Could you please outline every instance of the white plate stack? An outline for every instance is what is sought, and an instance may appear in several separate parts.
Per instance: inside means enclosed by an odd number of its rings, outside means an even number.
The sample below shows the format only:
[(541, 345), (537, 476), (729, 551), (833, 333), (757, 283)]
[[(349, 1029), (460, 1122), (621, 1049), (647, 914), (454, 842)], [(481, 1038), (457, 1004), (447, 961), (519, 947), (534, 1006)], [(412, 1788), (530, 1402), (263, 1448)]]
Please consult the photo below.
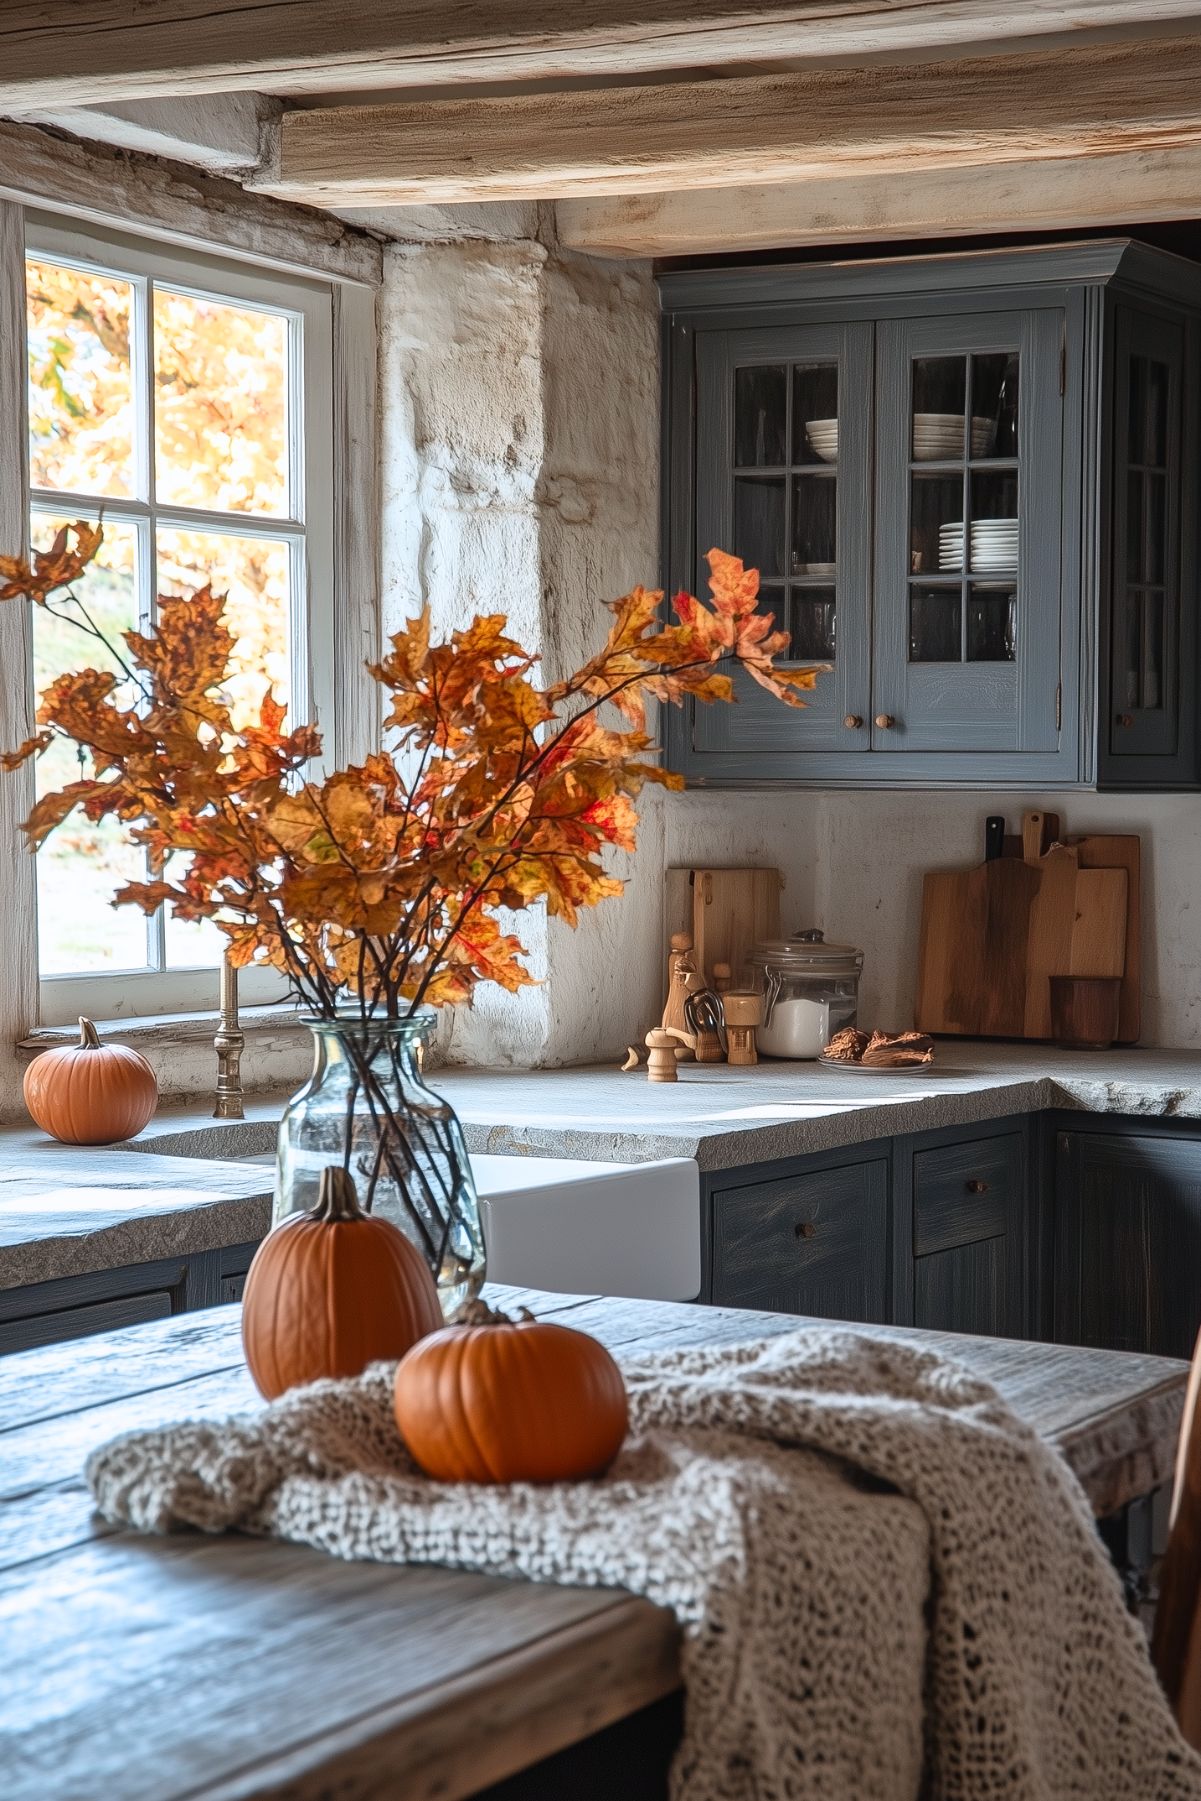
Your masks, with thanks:
[[(962, 460), (964, 446), (964, 415), (916, 413), (913, 419), (912, 440), (914, 461)], [(983, 416), (973, 416), (971, 423), (971, 457), (976, 459), (987, 457), (991, 452), (995, 438), (995, 423)]]
[(829, 463), (837, 462), (838, 451), (838, 419), (813, 419), (806, 422), (806, 435), (813, 450), (820, 460)]
[[(980, 574), (1003, 574), (1013, 572), (1017, 567), (1019, 543), (1019, 522), (1015, 518), (972, 521), (970, 543), (972, 572)], [(957, 572), (964, 567), (964, 523), (960, 521), (944, 524), (939, 530), (939, 568), (942, 573)]]

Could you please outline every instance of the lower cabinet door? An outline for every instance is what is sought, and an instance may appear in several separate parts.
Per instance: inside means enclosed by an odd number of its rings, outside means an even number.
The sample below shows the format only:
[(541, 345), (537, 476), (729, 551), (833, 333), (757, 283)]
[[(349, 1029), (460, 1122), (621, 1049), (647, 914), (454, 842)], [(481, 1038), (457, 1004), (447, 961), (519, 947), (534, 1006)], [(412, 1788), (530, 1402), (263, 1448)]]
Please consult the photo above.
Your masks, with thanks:
[(0, 1323), (0, 1354), (30, 1349), (169, 1317), (173, 1310), (171, 1292), (165, 1291), (130, 1295)]
[(1064, 1131), (1057, 1135), (1054, 1298), (1056, 1341), (1187, 1358), (1191, 1356), (1201, 1320), (1201, 1139)]
[(715, 1304), (885, 1324), (891, 1317), (889, 1282), (889, 1164), (881, 1158), (717, 1192), (713, 1198), (713, 1300)]
[(992, 1337), (1020, 1336), (1021, 1329), (1018, 1297), (1010, 1294), (1010, 1248), (1006, 1238), (997, 1237), (930, 1254), (916, 1260), (914, 1268), (914, 1325), (926, 1329), (979, 1334)]

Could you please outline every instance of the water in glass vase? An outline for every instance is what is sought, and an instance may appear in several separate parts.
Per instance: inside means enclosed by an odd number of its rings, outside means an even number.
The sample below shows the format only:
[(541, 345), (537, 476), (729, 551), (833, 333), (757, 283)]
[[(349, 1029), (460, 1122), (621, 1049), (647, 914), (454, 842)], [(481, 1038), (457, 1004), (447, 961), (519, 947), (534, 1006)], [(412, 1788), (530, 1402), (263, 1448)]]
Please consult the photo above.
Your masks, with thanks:
[(426, 1012), (401, 1019), (367, 1019), (349, 1010), (335, 1018), (306, 1020), (315, 1038), (315, 1067), (309, 1082), (291, 1099), (281, 1119), (273, 1222), (316, 1204), (322, 1169), (336, 1163), (350, 1171), (362, 1207), (394, 1222), (418, 1248), (433, 1272), (445, 1317), (478, 1294), (485, 1278), (485, 1252), (477, 1198), (461, 1127), (451, 1107), (424, 1084), (417, 1053), (433, 1028), (434, 1015)]

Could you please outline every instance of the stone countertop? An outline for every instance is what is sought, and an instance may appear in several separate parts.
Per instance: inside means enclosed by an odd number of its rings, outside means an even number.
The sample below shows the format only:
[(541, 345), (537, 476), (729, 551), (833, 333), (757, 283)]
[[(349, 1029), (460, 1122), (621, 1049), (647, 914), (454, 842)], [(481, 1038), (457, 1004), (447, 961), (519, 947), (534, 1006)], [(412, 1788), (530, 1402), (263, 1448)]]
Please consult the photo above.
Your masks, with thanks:
[(117, 1147), (86, 1148), (59, 1144), (31, 1128), (0, 1132), (0, 1290), (257, 1241), (269, 1229), (273, 1171), (254, 1164), (167, 1156)]
[(693, 1157), (706, 1172), (837, 1149), (882, 1137), (963, 1125), (1019, 1113), (1063, 1108), (1102, 1113), (1201, 1120), (1201, 1054), (1136, 1048), (1089, 1054), (1030, 1044), (939, 1040), (932, 1073), (836, 1071), (811, 1063), (764, 1061), (752, 1069), (683, 1063), (676, 1084), (651, 1084), (643, 1071), (624, 1073), (613, 1067), (526, 1071), (441, 1069), (428, 1079), (459, 1112), (472, 1151), (625, 1161)]
[[(676, 1084), (651, 1084), (643, 1074), (602, 1067), (531, 1071), (439, 1069), (428, 1080), (458, 1111), (472, 1152), (622, 1162), (688, 1156), (708, 1173), (839, 1149), (875, 1139), (1051, 1109), (1201, 1121), (1201, 1055), (1148, 1049), (1076, 1054), (1038, 1045), (940, 1041), (932, 1074), (831, 1071), (810, 1063), (763, 1062), (752, 1070), (686, 1063)], [(134, 1145), (86, 1150), (57, 1144), (30, 1128), (0, 1131), (0, 1289), (256, 1241), (269, 1226), (272, 1174), (268, 1152), (283, 1100), (277, 1096), (249, 1101), (244, 1125), (213, 1122), (209, 1105), (164, 1107)], [(196, 1133), (218, 1133), (211, 1153), (197, 1153)]]

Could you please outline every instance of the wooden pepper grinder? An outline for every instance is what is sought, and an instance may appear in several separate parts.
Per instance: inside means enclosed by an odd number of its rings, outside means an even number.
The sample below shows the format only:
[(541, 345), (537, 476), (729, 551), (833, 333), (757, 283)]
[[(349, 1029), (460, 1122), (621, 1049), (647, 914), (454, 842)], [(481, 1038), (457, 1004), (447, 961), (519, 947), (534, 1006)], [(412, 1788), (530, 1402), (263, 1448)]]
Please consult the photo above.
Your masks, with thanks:
[(730, 1065), (749, 1066), (757, 1064), (756, 1029), (762, 1022), (764, 1009), (763, 996), (754, 992), (731, 992), (722, 995), (727, 1037), (727, 1060)]
[[(678, 1033), (683, 1040), (689, 1036), (686, 1017), (686, 1007), (689, 996), (700, 992), (705, 987), (693, 956), (693, 937), (685, 932), (672, 934), (668, 970), (668, 994), (661, 1021), (662, 1030)], [(684, 1060), (692, 1056), (692, 1050), (686, 1042), (680, 1042), (675, 1054), (678, 1060)]]

